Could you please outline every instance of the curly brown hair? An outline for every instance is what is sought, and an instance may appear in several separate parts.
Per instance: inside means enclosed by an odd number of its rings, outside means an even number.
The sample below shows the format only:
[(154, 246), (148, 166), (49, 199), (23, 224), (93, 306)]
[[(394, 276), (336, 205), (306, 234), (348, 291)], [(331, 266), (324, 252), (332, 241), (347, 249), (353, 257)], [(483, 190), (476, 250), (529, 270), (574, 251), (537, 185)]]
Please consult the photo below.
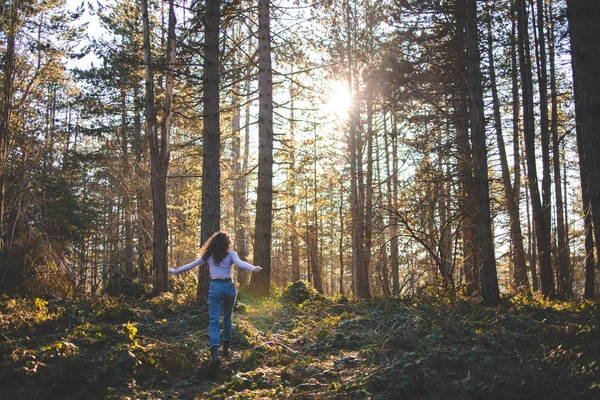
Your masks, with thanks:
[(232, 241), (228, 233), (221, 231), (213, 234), (205, 243), (202, 247), (200, 251), (200, 255), (206, 260), (212, 256), (215, 263), (218, 263), (226, 257), (230, 250), (232, 245)]

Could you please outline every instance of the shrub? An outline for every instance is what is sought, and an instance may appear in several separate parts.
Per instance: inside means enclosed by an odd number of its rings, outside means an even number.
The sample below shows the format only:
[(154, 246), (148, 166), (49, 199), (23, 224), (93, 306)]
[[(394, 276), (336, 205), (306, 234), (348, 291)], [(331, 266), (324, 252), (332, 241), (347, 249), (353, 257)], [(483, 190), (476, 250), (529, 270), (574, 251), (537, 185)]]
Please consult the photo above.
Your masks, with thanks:
[(288, 304), (296, 306), (301, 304), (308, 300), (318, 299), (322, 297), (314, 288), (312, 288), (308, 282), (300, 280), (301, 281), (292, 282), (285, 288), (281, 296), (282, 301), (284, 304)]

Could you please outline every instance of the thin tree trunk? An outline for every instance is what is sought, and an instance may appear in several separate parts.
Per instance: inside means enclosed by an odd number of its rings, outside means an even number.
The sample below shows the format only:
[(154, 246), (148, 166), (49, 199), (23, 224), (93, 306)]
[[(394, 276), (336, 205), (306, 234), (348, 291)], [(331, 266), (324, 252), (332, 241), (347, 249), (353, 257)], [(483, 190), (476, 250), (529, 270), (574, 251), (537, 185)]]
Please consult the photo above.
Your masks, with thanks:
[[(475, 242), (476, 234), (475, 218), (473, 214), (475, 197), (473, 179), (472, 153), (469, 140), (468, 125), (468, 108), (467, 104), (468, 94), (464, 82), (463, 74), (458, 74), (455, 78), (457, 88), (453, 95), (454, 121), (456, 132), (457, 165), (458, 183), (460, 192), (459, 207), (462, 219), (461, 230), (463, 246), (463, 265), (466, 293), (470, 296), (480, 293), (479, 264)], [(458, 1), (456, 9), (456, 47), (460, 48), (466, 42), (465, 35), (465, 22), (464, 3)], [(463, 64), (466, 59), (466, 55), (458, 58), (457, 62)], [(458, 71), (466, 69), (465, 65), (459, 65)]]
[(288, 175), (286, 179), (286, 190), (289, 197), (289, 206), (288, 221), (290, 228), (288, 240), (290, 244), (291, 262), (291, 282), (300, 281), (300, 253), (298, 236), (297, 232), (298, 226), (296, 191), (296, 180), (294, 175), (296, 171), (295, 149), (296, 121), (295, 106), (296, 90), (293, 81), (290, 85), (290, 126), (289, 137), (287, 140), (287, 147), (289, 151), (290, 163)]
[(385, 158), (386, 176), (387, 201), (390, 236), (390, 270), (392, 277), (392, 292), (393, 296), (398, 296), (399, 288), (399, 279), (398, 275), (399, 265), (399, 260), (397, 234), (397, 225), (391, 221), (395, 220), (393, 211), (395, 206), (394, 201), (394, 187), (391, 182), (396, 180), (396, 172), (393, 163), (393, 159), (390, 155), (390, 149), (396, 146), (390, 143), (390, 141), (394, 141), (393, 131), (388, 131), (386, 116), (384, 114), (384, 142)]
[(123, 184), (124, 188), (123, 197), (124, 220), (125, 228), (125, 252), (124, 256), (125, 260), (124, 264), (125, 266), (124, 277), (127, 282), (131, 282), (135, 276), (133, 258), (133, 230), (131, 216), (131, 206), (129, 189), (132, 184), (131, 179), (129, 157), (128, 151), (129, 143), (127, 132), (127, 118), (126, 95), (124, 78), (121, 74), (120, 90), (121, 100), (121, 135)]
[[(393, 115), (392, 120), (392, 135), (391, 139), (392, 143), (392, 172), (391, 176), (392, 182), (392, 201), (391, 206), (392, 210), (398, 210), (398, 177), (399, 173), (398, 156), (398, 142), (399, 138), (396, 121), (396, 119)], [(398, 224), (394, 223), (392, 230), (392, 237), (390, 242), (391, 248), (392, 270), (392, 292), (394, 296), (399, 296), (400, 292), (399, 281), (399, 266), (400, 262), (399, 257), (398, 228)]]
[[(243, 164), (241, 152), (242, 140), (241, 119), (242, 109), (238, 92), (241, 88), (236, 84), (233, 89), (232, 93), (233, 125), (233, 144), (232, 161), (235, 177), (233, 184), (234, 220), (235, 244), (235, 249), (241, 260), (247, 261), (248, 255), (247, 221), (248, 217), (247, 214), (245, 186), (246, 180), (245, 172), (242, 167)], [(250, 280), (249, 271), (242, 269), (237, 269), (237, 281), (240, 286), (247, 286)], [(237, 58), (240, 54), (236, 51), (236, 62), (234, 69), (240, 68)], [(246, 85), (249, 85), (248, 80), (246, 80)]]
[(561, 171), (561, 155), (558, 131), (558, 107), (556, 75), (555, 64), (554, 29), (554, 21), (552, 11), (552, 4), (549, 5), (550, 12), (549, 16), (550, 26), (548, 33), (550, 72), (551, 110), (551, 125), (553, 160), (554, 184), (556, 207), (556, 218), (558, 242), (558, 261), (557, 265), (558, 285), (558, 291), (562, 298), (572, 298), (573, 294), (571, 272), (571, 267), (565, 221), (565, 215), (563, 199)]
[(310, 267), (312, 274), (312, 280), (313, 286), (319, 293), (324, 294), (323, 285), (322, 274), (320, 269), (318, 253), (318, 226), (313, 224), (308, 226), (307, 248), (308, 246)]
[[(542, 156), (542, 216), (544, 223), (548, 230), (547, 235), (550, 243), (549, 248), (552, 252), (551, 212), (552, 214), (551, 195), (550, 152), (550, 142), (548, 112), (548, 83), (546, 45), (544, 29), (545, 22), (543, 4), (542, 0), (537, 0), (537, 43), (535, 47), (537, 51), (538, 79), (540, 111), (540, 137)], [(551, 257), (549, 273), (553, 273), (552, 268)], [(554, 288), (554, 282), (552, 284)]]
[(319, 261), (320, 258), (318, 253), (319, 243), (319, 225), (320, 227), (318, 216), (318, 189), (319, 191), (317, 173), (317, 153), (318, 145), (317, 143), (318, 137), (315, 123), (314, 129), (313, 148), (314, 163), (313, 166), (313, 182), (314, 186), (313, 195), (313, 222), (309, 229), (309, 240), (308, 245), (311, 253), (310, 258), (311, 268), (313, 279), (313, 286), (319, 293), (323, 294), (324, 292), (321, 265)]
[(517, 0), (517, 5), (519, 44), (519, 57), (521, 73), (523, 108), (524, 134), (528, 182), (537, 242), (537, 248), (540, 267), (540, 278), (543, 297), (555, 298), (555, 292), (551, 261), (550, 226), (543, 208), (538, 183), (535, 149), (534, 114), (533, 109), (533, 84), (530, 59), (527, 12), (526, 7), (526, 0)]
[[(168, 272), (167, 268), (168, 256), (167, 252), (168, 246), (168, 231), (166, 201), (166, 185), (169, 155), (168, 139), (166, 135), (169, 131), (161, 127), (161, 132), (166, 134), (159, 138), (157, 118), (155, 106), (154, 83), (154, 75), (152, 63), (150, 44), (150, 31), (147, 0), (141, 0), (144, 42), (144, 52), (146, 95), (146, 112), (147, 134), (150, 145), (151, 165), (151, 183), (153, 203), (153, 215), (154, 219), (153, 240), (154, 293), (168, 291)], [(164, 121), (167, 122), (167, 114)]]
[(488, 18), (487, 26), (488, 40), (488, 44), (487, 48), (488, 52), (490, 76), (494, 115), (494, 122), (501, 165), (503, 183), (507, 209), (509, 214), (513, 264), (513, 284), (516, 289), (525, 291), (529, 291), (529, 284), (527, 274), (527, 267), (523, 242), (518, 204), (511, 181), (503, 134), (501, 117), (500, 104), (496, 83), (493, 49), (492, 28), (490, 19)]
[(134, 127), (135, 143), (134, 147), (136, 155), (137, 167), (141, 169), (138, 178), (142, 181), (137, 183), (136, 188), (137, 225), (136, 227), (138, 239), (138, 270), (145, 283), (152, 274), (147, 263), (152, 245), (152, 222), (148, 212), (151, 207), (150, 186), (147, 181), (147, 146), (142, 135), (141, 112), (141, 107), (139, 95), (139, 85), (137, 80), (134, 80)]
[[(247, 207), (248, 199), (248, 189), (247, 180), (249, 156), (250, 138), (250, 110), (251, 104), (250, 100), (251, 96), (251, 76), (249, 75), (245, 82), (246, 99), (244, 131), (244, 152), (242, 160), (241, 173), (240, 188), (243, 200), (240, 205), (240, 222), (244, 227), (242, 236), (239, 240), (243, 240), (243, 247), (238, 247), (239, 257), (246, 261), (249, 254), (249, 237), (247, 227), (250, 227), (250, 218)], [(250, 282), (250, 272), (245, 270), (239, 270), (238, 283), (242, 286), (248, 286)], [(248, 41), (248, 51), (253, 48), (253, 38), (252, 35)]]
[(272, 79), (271, 50), (270, 10), (269, 0), (258, 0), (259, 42), (259, 133), (257, 204), (256, 209), (254, 258), (254, 263), (263, 267), (261, 273), (253, 274), (250, 287), (255, 294), (268, 296), (270, 289), (271, 259), (271, 248), (273, 201), (273, 105), (272, 93), (273, 85)]
[[(7, 251), (10, 247), (8, 240), (8, 233), (6, 229), (6, 183), (8, 163), (9, 147), (11, 135), (11, 123), (13, 92), (13, 84), (15, 69), (15, 46), (17, 26), (18, 10), (15, 2), (11, 2), (8, 10), (4, 11), (8, 14), (8, 23), (3, 27), (6, 37), (6, 49), (3, 56), (3, 81), (0, 123), (0, 264), (2, 264), (4, 269), (7, 264), (4, 259), (8, 260), (9, 255)], [(2, 282), (3, 284), (6, 270), (2, 272)]]
[(340, 267), (339, 272), (340, 276), (339, 277), (340, 295), (344, 297), (344, 273), (345, 269), (344, 258), (344, 234), (345, 230), (344, 217), (344, 201), (345, 195), (344, 180), (340, 179), (340, 193), (338, 213), (340, 224), (340, 233), (338, 245), (338, 250)]
[[(584, 167), (582, 158), (580, 157), (579, 159), (582, 196), (584, 219), (585, 245), (585, 271), (584, 294), (584, 298), (589, 299), (594, 299), (595, 295), (595, 261), (594, 248), (593, 227), (590, 196), (587, 173)], [(579, 146), (580, 136), (579, 134), (577, 140)]]
[[(233, 115), (232, 127), (233, 131), (232, 158), (232, 162), (235, 178), (233, 185), (234, 221), (235, 243), (235, 249), (241, 260), (246, 261), (248, 256), (246, 227), (245, 223), (247, 218), (246, 214), (247, 212), (245, 205), (246, 202), (245, 193), (242, 187), (242, 182), (243, 178), (242, 173), (241, 146), (241, 107), (239, 97), (233, 93), (233, 99), (232, 103)], [(240, 269), (237, 272), (237, 281), (242, 286), (246, 286), (249, 281), (249, 276), (247, 271)]]
[(360, 110), (358, 82), (354, 69), (353, 44), (353, 24), (350, 0), (345, 3), (345, 25), (347, 68), (347, 82), (352, 99), (352, 103), (349, 112), (349, 118), (350, 122), (348, 138), (348, 145), (350, 164), (351, 185), (350, 194), (352, 228), (352, 285), (354, 294), (360, 298), (370, 298), (369, 270), (366, 264), (365, 243), (364, 187), (362, 169), (362, 137), (359, 129), (360, 117)]
[(372, 83), (368, 82), (366, 91), (367, 125), (367, 141), (366, 186), (364, 190), (365, 196), (365, 241), (364, 239), (365, 264), (369, 267), (371, 263), (372, 255), (372, 237), (374, 213), (373, 212), (373, 162), (373, 138), (374, 135), (373, 130), (373, 94)]

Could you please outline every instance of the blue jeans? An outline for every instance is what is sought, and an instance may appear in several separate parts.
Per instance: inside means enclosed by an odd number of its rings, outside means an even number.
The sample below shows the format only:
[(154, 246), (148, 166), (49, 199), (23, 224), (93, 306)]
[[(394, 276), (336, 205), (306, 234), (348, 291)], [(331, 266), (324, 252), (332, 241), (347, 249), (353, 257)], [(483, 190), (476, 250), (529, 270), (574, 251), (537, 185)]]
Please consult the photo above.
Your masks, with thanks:
[(230, 281), (211, 281), (209, 285), (208, 301), (209, 309), (209, 325), (210, 347), (220, 345), (220, 321), (221, 311), (223, 314), (223, 340), (231, 340), (232, 330), (232, 314), (237, 294), (235, 284)]

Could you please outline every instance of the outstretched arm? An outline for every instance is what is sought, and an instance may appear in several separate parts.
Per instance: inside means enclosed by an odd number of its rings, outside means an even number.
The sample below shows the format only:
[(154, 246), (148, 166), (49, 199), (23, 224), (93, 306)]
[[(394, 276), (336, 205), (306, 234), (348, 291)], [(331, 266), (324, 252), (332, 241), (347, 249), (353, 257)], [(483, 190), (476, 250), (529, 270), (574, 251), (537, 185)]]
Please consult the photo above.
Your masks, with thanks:
[(175, 274), (189, 270), (203, 263), (204, 261), (203, 257), (200, 257), (194, 261), (177, 269), (169, 268), (169, 273), (174, 274)]
[(252, 265), (240, 259), (236, 252), (232, 250), (232, 261), (239, 267), (249, 270), (253, 272), (257, 272), (262, 270), (262, 267)]

